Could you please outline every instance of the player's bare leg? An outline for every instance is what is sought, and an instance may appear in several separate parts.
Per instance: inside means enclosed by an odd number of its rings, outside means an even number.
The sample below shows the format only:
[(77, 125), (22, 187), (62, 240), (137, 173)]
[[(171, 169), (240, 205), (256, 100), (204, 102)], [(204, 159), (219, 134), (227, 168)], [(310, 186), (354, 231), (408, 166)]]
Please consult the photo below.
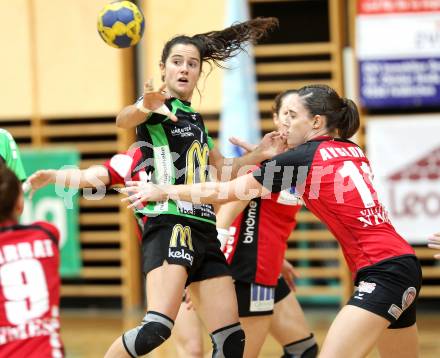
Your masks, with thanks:
[[(169, 331), (174, 324), (169, 320), (175, 321), (180, 305), (182, 299), (182, 295), (187, 277), (187, 272), (185, 266), (175, 265), (170, 265), (166, 262), (161, 266), (151, 271), (147, 274), (146, 281), (146, 288), (148, 312), (153, 311), (158, 314), (157, 318), (163, 318), (163, 323), (168, 324)], [(113, 343), (107, 352), (104, 358), (131, 358), (124, 346), (122, 336), (119, 336)], [(169, 337), (164, 337), (163, 341)]]
[(244, 346), (244, 333), (239, 323), (239, 319), (235, 289), (231, 276), (222, 276), (191, 283), (189, 287), (190, 291), (191, 299), (206, 328), (210, 334), (218, 354), (213, 357), (224, 355), (228, 358), (242, 357)]
[(301, 307), (298, 302), (294, 293), (290, 292), (285, 298), (275, 304), (274, 311), (270, 327), (270, 334), (283, 346), (290, 343), (310, 336), (311, 332)]
[(269, 333), (278, 341), (285, 351), (283, 352), (287, 354), (291, 351), (298, 355), (308, 351), (310, 356), (316, 356), (318, 348), (315, 340), (307, 323), (301, 307), (298, 302), (294, 293), (290, 292), (285, 298), (275, 304), (274, 311), (271, 322)]
[(258, 357), (262, 346), (268, 333), (271, 322), (272, 315), (266, 315), (262, 316), (240, 317), (240, 322), (245, 332), (246, 338), (245, 350), (243, 357), (246, 358), (254, 358)]
[(207, 329), (210, 332), (214, 331), (222, 327), (236, 323), (239, 321), (235, 290), (231, 276), (224, 276), (191, 283), (189, 287), (191, 298), (196, 309)]
[(410, 327), (398, 329), (386, 329), (379, 338), (378, 345), (379, 353), (382, 358), (415, 358), (419, 357), (418, 332), (416, 323)]
[(341, 310), (336, 317), (331, 326), (323, 344), (319, 357), (322, 358), (346, 357), (355, 358), (363, 358), (371, 351), (381, 335), (389, 325), (389, 321), (378, 315), (358, 307), (350, 305), (346, 305)]
[(177, 316), (172, 334), (175, 342), (178, 355), (181, 358), (203, 358), (203, 340), (202, 333), (203, 331), (201, 322), (194, 308), (188, 308), (188, 304), (186, 302), (182, 302)]

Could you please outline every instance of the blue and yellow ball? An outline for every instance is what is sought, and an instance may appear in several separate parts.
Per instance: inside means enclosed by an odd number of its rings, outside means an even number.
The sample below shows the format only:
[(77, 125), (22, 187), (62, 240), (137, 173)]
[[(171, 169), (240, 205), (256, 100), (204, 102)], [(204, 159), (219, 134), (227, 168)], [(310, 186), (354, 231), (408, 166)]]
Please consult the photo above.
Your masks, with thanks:
[(98, 31), (102, 39), (109, 45), (116, 48), (125, 48), (136, 45), (142, 37), (145, 25), (145, 20), (143, 15), (139, 8), (133, 3), (129, 1), (118, 1), (107, 4), (101, 11), (98, 16)]

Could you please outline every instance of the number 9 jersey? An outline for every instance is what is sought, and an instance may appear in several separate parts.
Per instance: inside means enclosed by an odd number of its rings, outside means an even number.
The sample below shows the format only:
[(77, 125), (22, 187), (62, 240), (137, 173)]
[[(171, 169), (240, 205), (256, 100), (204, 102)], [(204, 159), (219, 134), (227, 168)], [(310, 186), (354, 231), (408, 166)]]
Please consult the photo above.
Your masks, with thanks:
[(307, 208), (326, 224), (340, 244), (348, 265), (354, 277), (361, 268), (369, 266), (384, 260), (403, 255), (414, 255), (414, 249), (396, 232), (389, 219), (386, 211), (378, 200), (377, 195), (372, 183), (372, 177), (369, 162), (362, 150), (351, 141), (324, 136), (315, 138), (297, 147), (279, 155), (254, 172), (254, 178), (265, 187), (273, 192), (277, 192), (295, 186)]
[(30, 225), (20, 225), (10, 222), (0, 224), (0, 357), (17, 358), (35, 358), (46, 357), (59, 358), (64, 356), (64, 350), (60, 339), (59, 302), (60, 285), (59, 266), (59, 252), (58, 248), (59, 236), (58, 230), (52, 225), (44, 222), (37, 222)]

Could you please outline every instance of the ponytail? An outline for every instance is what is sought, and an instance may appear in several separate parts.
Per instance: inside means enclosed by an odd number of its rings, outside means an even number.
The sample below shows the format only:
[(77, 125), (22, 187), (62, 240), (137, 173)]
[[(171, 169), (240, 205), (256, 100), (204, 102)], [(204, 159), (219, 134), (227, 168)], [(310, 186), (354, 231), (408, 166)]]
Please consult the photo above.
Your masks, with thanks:
[(360, 120), (358, 110), (356, 104), (350, 99), (342, 98), (342, 105), (341, 116), (336, 126), (338, 133), (341, 138), (346, 139), (351, 138), (358, 130), (360, 126)]
[(213, 31), (206, 33), (193, 36), (196, 41), (200, 41), (201, 47), (201, 57), (203, 61), (211, 61), (221, 68), (222, 66), (220, 62), (225, 61), (235, 56), (239, 53), (245, 50), (245, 46), (249, 43), (255, 44), (260, 39), (265, 36), (268, 32), (278, 26), (278, 20), (272, 17), (266, 18), (260, 17), (242, 23), (238, 23), (220, 31)]
[(180, 35), (173, 38), (166, 43), (162, 52), (161, 62), (165, 63), (170, 53), (172, 47), (177, 44), (192, 44), (199, 50), (200, 56), (202, 62), (209, 61), (213, 62), (217, 67), (224, 67), (221, 63), (235, 56), (239, 53), (245, 50), (247, 43), (255, 43), (263, 37), (270, 31), (278, 26), (278, 20), (273, 17), (264, 18), (264, 16), (241, 23), (238, 23), (220, 31), (213, 31), (201, 34), (197, 34), (193, 36)]
[(339, 137), (346, 139), (350, 138), (356, 133), (360, 126), (360, 122), (359, 113), (356, 105), (352, 100), (340, 97), (334, 89), (326, 85), (309, 85), (301, 88), (298, 91), (299, 96), (301, 97), (305, 107), (309, 111), (312, 116), (318, 115), (322, 115), (326, 117), (327, 129), (332, 130), (337, 130)]

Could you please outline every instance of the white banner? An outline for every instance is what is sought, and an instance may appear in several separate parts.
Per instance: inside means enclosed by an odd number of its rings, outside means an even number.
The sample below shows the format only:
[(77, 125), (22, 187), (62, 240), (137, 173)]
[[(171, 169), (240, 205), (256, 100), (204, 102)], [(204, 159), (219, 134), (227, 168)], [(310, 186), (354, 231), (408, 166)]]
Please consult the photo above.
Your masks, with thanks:
[(356, 30), (356, 56), (359, 61), (360, 97), (362, 106), (366, 108), (399, 108), (437, 106), (440, 102), (440, 0), (357, 0)]
[(357, 21), (357, 38), (356, 42), (357, 46), (357, 55), (360, 60), (399, 59), (425, 58), (440, 57), (440, 29), (439, 25), (440, 17), (440, 12), (435, 13), (399, 14), (385, 14), (358, 16)]
[(412, 243), (426, 243), (427, 238), (430, 234), (440, 231), (440, 115), (411, 115), (404, 116), (370, 117), (367, 122), (367, 152), (375, 176), (374, 183), (380, 199), (389, 212), (393, 224), (399, 233), (407, 240)]

